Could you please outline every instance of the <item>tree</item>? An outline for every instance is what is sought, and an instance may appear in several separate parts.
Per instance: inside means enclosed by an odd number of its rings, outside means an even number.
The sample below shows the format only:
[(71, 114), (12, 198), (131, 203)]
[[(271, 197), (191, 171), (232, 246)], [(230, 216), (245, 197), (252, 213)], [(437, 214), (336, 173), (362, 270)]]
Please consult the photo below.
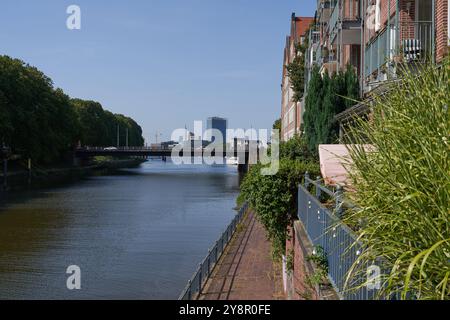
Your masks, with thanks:
[(301, 100), (304, 94), (305, 86), (305, 57), (306, 51), (308, 47), (308, 42), (306, 39), (303, 44), (298, 44), (295, 49), (296, 55), (293, 61), (289, 64), (286, 67), (290, 83), (294, 93), (293, 99), (296, 103)]
[(281, 119), (277, 119), (274, 123), (273, 125), (273, 129), (278, 130), (282, 131), (281, 130)]
[(352, 67), (348, 65), (345, 71), (334, 74), (330, 77), (326, 72), (322, 77), (317, 67), (312, 70), (312, 75), (307, 92), (305, 108), (304, 121), (305, 134), (309, 151), (316, 154), (318, 145), (323, 144), (335, 143), (338, 137), (339, 128), (337, 123), (334, 119), (336, 115), (353, 105), (355, 100), (359, 98), (359, 86), (356, 74)]
[(118, 117), (104, 110), (99, 102), (71, 99), (60, 89), (54, 88), (52, 80), (40, 71), (18, 59), (13, 59), (7, 56), (0, 56), (0, 144), (4, 142), (15, 152), (23, 156), (32, 158), (35, 163), (53, 163), (61, 160), (66, 152), (70, 151), (79, 139), (88, 145), (105, 146), (113, 144), (116, 130), (112, 129), (120, 121), (129, 129), (130, 145), (143, 145), (142, 130), (132, 119), (122, 116)]

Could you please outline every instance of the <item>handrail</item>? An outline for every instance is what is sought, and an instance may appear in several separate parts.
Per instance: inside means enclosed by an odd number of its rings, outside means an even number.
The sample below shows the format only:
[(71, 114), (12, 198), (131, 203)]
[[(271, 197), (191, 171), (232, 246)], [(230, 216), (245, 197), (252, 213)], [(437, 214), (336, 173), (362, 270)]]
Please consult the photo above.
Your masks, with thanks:
[(248, 204), (244, 203), (236, 215), (221, 236), (216, 242), (214, 246), (208, 251), (208, 255), (204, 258), (184, 289), (177, 300), (192, 300), (193, 297), (202, 293), (202, 291), (214, 268), (221, 257), (226, 247), (229, 243), (237, 229), (238, 226), (248, 209)]
[(358, 209), (358, 206), (353, 203), (347, 199), (344, 199), (343, 194), (343, 190), (342, 186), (338, 185), (335, 192), (327, 188), (321, 184), (320, 184), (319, 180), (314, 180), (310, 178), (308, 172), (306, 172), (305, 175), (305, 184), (307, 187), (309, 183), (313, 185), (321, 191), (316, 194), (317, 197), (320, 196), (320, 192), (323, 192), (334, 198), (336, 201), (336, 206), (341, 210), (343, 205), (344, 206), (350, 209)]
[[(336, 212), (339, 212), (339, 202), (342, 206), (345, 202), (339, 192), (334, 193), (328, 190), (331, 193), (337, 195), (336, 200), (335, 212), (322, 204), (319, 197), (317, 197), (317, 189), (315, 195), (308, 190), (309, 184), (317, 186), (319, 190), (325, 189), (320, 185), (319, 180), (315, 181), (309, 178), (308, 174), (305, 174), (304, 184), (300, 184), (298, 190), (298, 208), (297, 213), (298, 217), (305, 229), (309, 241), (315, 246), (319, 246), (323, 248), (326, 255), (328, 266), (328, 278), (341, 299), (360, 300), (366, 300), (375, 298), (384, 284), (380, 283), (380, 287), (364, 285), (367, 281), (365, 268), (369, 268), (371, 263), (366, 261), (362, 263), (357, 259), (367, 249), (359, 238), (357, 233), (344, 222)], [(388, 274), (390, 270), (389, 264), (385, 258), (377, 258), (373, 261), (372, 266), (379, 267), (382, 274)], [(385, 297), (388, 299), (396, 299), (396, 295)], [(351, 205), (355, 208), (359, 208), (347, 201), (347, 205)], [(351, 279), (347, 277), (353, 272)]]

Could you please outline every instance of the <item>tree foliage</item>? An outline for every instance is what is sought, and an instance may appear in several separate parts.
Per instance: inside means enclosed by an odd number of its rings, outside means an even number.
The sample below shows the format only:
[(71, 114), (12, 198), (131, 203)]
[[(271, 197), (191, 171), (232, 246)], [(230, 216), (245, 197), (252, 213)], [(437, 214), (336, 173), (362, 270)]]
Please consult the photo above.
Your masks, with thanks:
[(117, 146), (117, 131), (119, 127), (119, 146), (126, 146), (126, 137), (128, 129), (128, 146), (142, 146), (144, 142), (142, 135), (142, 128), (132, 119), (120, 114), (115, 114), (103, 109), (100, 103), (93, 101), (86, 101), (78, 99), (74, 99), (71, 101), (77, 113), (81, 129), (80, 141), (83, 145), (92, 146)]
[(104, 146), (112, 144), (112, 127), (119, 123), (130, 130), (130, 145), (143, 145), (142, 130), (132, 119), (119, 115), (115, 115), (103, 110), (100, 104), (92, 102), (83, 102), (79, 100), (72, 100), (60, 89), (55, 89), (51, 79), (37, 69), (17, 59), (13, 59), (7, 56), (0, 56), (0, 144), (5, 143), (14, 151), (32, 159), (37, 162), (47, 163), (59, 161), (65, 153), (73, 148), (80, 139), (83, 144)]
[(319, 144), (327, 144), (336, 142), (339, 130), (338, 124), (333, 120), (335, 116), (354, 104), (354, 102), (359, 96), (359, 86), (358, 79), (352, 67), (348, 65), (346, 71), (334, 74), (330, 77), (326, 72), (323, 78), (316, 66), (313, 70), (307, 93), (304, 117), (304, 123), (305, 135), (309, 150), (314, 153), (317, 153), (317, 148)]
[(281, 119), (277, 119), (274, 123), (273, 125), (273, 129), (281, 131)]
[(261, 165), (257, 165), (253, 166), (246, 176), (241, 185), (241, 197), (248, 201), (250, 205), (265, 228), (272, 243), (274, 257), (279, 258), (285, 251), (285, 246), (287, 235), (287, 229), (292, 223), (296, 215), (298, 186), (306, 170), (316, 175), (319, 171), (318, 165), (289, 159), (281, 159), (279, 171), (276, 175), (270, 175), (266, 176), (261, 174)]
[(311, 162), (315, 160), (315, 154), (311, 152), (308, 148), (307, 142), (305, 138), (297, 134), (287, 141), (280, 144), (280, 158), (284, 158), (288, 159), (301, 161), (306, 162)]
[(304, 44), (298, 44), (295, 49), (296, 51), (296, 55), (293, 61), (289, 64), (286, 67), (287, 72), (290, 82), (292, 88), (294, 93), (293, 97), (293, 101), (297, 102), (301, 100), (304, 94), (305, 86), (305, 57), (306, 51), (308, 47), (307, 37), (303, 43)]

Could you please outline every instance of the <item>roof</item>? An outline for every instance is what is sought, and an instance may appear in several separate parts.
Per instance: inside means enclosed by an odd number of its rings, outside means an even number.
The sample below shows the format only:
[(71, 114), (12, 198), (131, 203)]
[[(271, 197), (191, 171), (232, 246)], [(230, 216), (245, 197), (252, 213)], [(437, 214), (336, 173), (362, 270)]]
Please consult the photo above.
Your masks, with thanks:
[(306, 36), (308, 30), (312, 22), (313, 24), (314, 20), (314, 17), (294, 17), (295, 25), (295, 29), (296, 37), (298, 38), (302, 36)]

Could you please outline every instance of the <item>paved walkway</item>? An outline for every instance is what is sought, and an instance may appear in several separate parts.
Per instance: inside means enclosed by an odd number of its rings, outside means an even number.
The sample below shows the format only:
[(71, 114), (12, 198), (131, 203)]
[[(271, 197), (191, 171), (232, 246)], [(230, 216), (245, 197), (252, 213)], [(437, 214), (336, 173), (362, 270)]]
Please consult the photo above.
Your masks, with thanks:
[(252, 212), (250, 212), (245, 219), (240, 229), (235, 235), (214, 270), (203, 291), (203, 294), (198, 297), (199, 300), (265, 300), (284, 299), (282, 284), (281, 265), (273, 263), (271, 256), (271, 246), (266, 237), (266, 233), (262, 225), (257, 221)]

